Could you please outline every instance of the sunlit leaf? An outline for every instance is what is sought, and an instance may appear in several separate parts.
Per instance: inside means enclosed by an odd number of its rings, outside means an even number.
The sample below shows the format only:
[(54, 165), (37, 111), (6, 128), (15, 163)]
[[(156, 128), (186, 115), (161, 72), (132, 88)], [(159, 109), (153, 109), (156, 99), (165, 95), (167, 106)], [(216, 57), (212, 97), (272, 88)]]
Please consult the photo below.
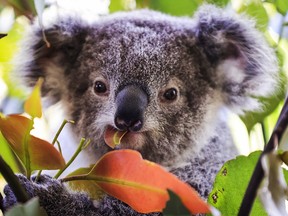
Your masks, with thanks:
[(276, 0), (276, 7), (279, 12), (284, 16), (285, 16), (288, 10), (288, 4), (287, 0)]
[[(78, 180), (76, 181), (72, 181), (68, 182), (70, 188), (74, 191), (84, 192), (88, 194), (91, 199), (97, 200), (101, 198), (105, 194), (103, 191), (94, 180)], [(68, 177), (71, 176), (81, 175), (89, 173), (93, 167), (92, 165), (91, 167), (87, 168), (81, 168), (76, 170), (68, 175)]]
[(269, 215), (273, 216), (279, 215), (283, 216), (288, 215), (285, 206), (285, 202), (287, 198), (288, 192), (287, 184), (284, 177), (282, 165), (282, 162), (274, 151), (263, 156), (261, 161), (264, 172), (264, 178), (260, 188), (258, 194), (265, 210), (266, 210)]
[(47, 214), (44, 209), (40, 206), (39, 199), (40, 198), (37, 197), (33, 198), (26, 203), (24, 204), (18, 204), (16, 205), (12, 208), (8, 210), (5, 214), (5, 216), (47, 216)]
[(9, 147), (9, 145), (6, 140), (0, 132), (0, 147), (1, 151), (0, 152), (0, 156), (2, 156), (4, 160), (11, 168), (14, 172), (19, 172), (19, 167), (18, 167), (14, 157), (13, 153)]
[(255, 19), (257, 28), (261, 30), (261, 31), (265, 31), (268, 25), (269, 19), (268, 15), (263, 5), (259, 0), (259, 2), (255, 1), (252, 1), (248, 4), (242, 4), (242, 6), (238, 12), (240, 13), (244, 13)]
[[(29, 140), (28, 147), (28, 153), (30, 161), (30, 166), (31, 170), (46, 169), (59, 169), (64, 167), (65, 162), (61, 154), (55, 149), (53, 145), (44, 140), (40, 139), (29, 134), (31, 128), (32, 120), (20, 115), (9, 115), (6, 117), (1, 116), (0, 121), (0, 130), (2, 134), (5, 138), (9, 144), (11, 148), (19, 158), (26, 167), (26, 156), (24, 146), (25, 140)], [(25, 136), (29, 136), (29, 139), (25, 138)]]
[(181, 16), (192, 16), (194, 12), (195, 12), (199, 5), (201, 5), (203, 1), (201, 0), (196, 0), (190, 1), (192, 0), (183, 0), (179, 1), (171, 0), (150, 0), (149, 3), (149, 7), (152, 9), (164, 12), (172, 15)]
[(277, 92), (272, 96), (267, 98), (259, 98), (259, 100), (262, 105), (262, 109), (257, 112), (256, 111), (245, 113), (245, 115), (241, 116), (241, 120), (243, 121), (246, 126), (248, 131), (250, 132), (256, 123), (258, 123), (262, 122), (264, 118), (271, 114), (277, 107), (281, 101), (285, 98), (287, 82), (286, 84), (286, 77), (283, 72), (279, 75), (281, 76), (281, 80), (279, 84), (279, 88)]
[[(229, 161), (225, 163), (217, 175), (214, 183), (213, 188), (208, 198), (208, 202), (215, 207), (220, 211), (222, 215), (238, 215), (238, 211), (240, 206), (249, 182), (261, 152), (257, 151), (252, 153), (248, 157), (244, 156), (239, 156), (235, 159)], [(251, 216), (262, 216), (267, 215), (260, 202), (257, 198), (252, 209)]]
[(25, 101), (24, 106), (24, 111), (30, 115), (30, 116), (34, 118), (35, 117), (41, 118), (42, 114), (41, 96), (41, 88), (43, 81), (43, 79), (39, 79), (34, 88), (28, 99)]
[(169, 189), (178, 195), (185, 206), (193, 213), (206, 213), (210, 212), (209, 207), (199, 196), (195, 190), (188, 185), (181, 181), (174, 175), (166, 171), (160, 166), (147, 160), (143, 160), (139, 152), (131, 150), (119, 150), (110, 152), (103, 156), (97, 163), (88, 176), (89, 179), (96, 180), (97, 184), (107, 193), (125, 202), (138, 212), (145, 213), (162, 211), (166, 204), (169, 198), (167, 189)]
[(219, 6), (223, 6), (228, 5), (226, 4), (230, 1), (228, 0), (207, 0), (206, 2), (210, 4), (214, 4)]
[(3, 78), (5, 83), (8, 87), (8, 95), (14, 97), (20, 98), (24, 98), (25, 94), (25, 92), (21, 86), (17, 84), (17, 82), (11, 76), (11, 71), (13, 70), (13, 66), (11, 62), (14, 55), (18, 50), (19, 48), (19, 40), (23, 37), (24, 33), (24, 29), (28, 26), (28, 22), (25, 18), (21, 17), (16, 20), (12, 28), (8, 33), (8, 35), (0, 40), (0, 74), (1, 78)]
[(121, 11), (129, 9), (126, 6), (126, 5), (128, 2), (129, 1), (121, 0), (111, 0), (110, 3), (109, 7), (109, 11), (112, 13), (117, 11)]

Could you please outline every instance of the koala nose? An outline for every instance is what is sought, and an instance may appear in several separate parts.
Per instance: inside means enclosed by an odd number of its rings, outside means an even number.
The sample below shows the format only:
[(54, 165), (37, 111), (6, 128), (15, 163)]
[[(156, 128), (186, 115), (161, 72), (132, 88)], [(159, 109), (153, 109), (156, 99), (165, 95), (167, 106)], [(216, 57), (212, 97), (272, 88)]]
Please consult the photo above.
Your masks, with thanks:
[(148, 96), (144, 91), (144, 90), (139, 87), (132, 85), (130, 85), (121, 90), (117, 95), (115, 100), (116, 104), (116, 110), (114, 122), (116, 126), (119, 130), (128, 130), (134, 132), (138, 131), (142, 128), (143, 124), (143, 118), (144, 112), (148, 104)]

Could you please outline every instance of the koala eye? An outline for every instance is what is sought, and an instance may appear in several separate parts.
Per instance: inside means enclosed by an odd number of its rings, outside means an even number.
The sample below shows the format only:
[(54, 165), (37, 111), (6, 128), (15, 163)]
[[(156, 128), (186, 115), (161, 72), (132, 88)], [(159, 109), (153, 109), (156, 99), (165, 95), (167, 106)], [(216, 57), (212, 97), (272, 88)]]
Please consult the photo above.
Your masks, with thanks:
[(96, 81), (94, 87), (94, 89), (95, 93), (99, 94), (103, 94), (107, 92), (107, 88), (105, 83), (101, 81)]
[(163, 97), (164, 99), (169, 101), (173, 101), (177, 99), (178, 93), (177, 89), (174, 88), (170, 88), (168, 89), (164, 92)]

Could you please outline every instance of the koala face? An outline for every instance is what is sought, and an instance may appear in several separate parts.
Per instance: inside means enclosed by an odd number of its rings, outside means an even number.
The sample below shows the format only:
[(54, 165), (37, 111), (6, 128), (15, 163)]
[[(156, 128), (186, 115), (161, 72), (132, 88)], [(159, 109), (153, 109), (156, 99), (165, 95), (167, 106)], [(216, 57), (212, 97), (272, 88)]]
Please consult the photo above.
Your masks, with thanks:
[(139, 150), (145, 158), (166, 166), (172, 166), (195, 156), (211, 137), (217, 120), (217, 112), (220, 107), (225, 105), (239, 113), (259, 107), (255, 97), (266, 95), (274, 89), (278, 79), (276, 57), (262, 37), (255, 29), (252, 23), (244, 18), (229, 14), (213, 6), (203, 6), (193, 19), (172, 17), (155, 12), (146, 10), (114, 14), (89, 24), (77, 18), (62, 17), (44, 31), (52, 47), (47, 48), (41, 38), (39, 27), (34, 27), (26, 43), (28, 48), (25, 52), (31, 54), (22, 63), (19, 70), (24, 72), (27, 81), (32, 85), (40, 77), (44, 77), (43, 94), (54, 101), (61, 101), (65, 106), (68, 116), (76, 122), (75, 133), (92, 140), (90, 151), (94, 154), (102, 154), (111, 150), (105, 143), (105, 137), (113, 136), (116, 130), (126, 132), (119, 147)]
[[(69, 93), (64, 97), (72, 117), (77, 123), (78, 133), (85, 137), (89, 138), (94, 141), (96, 152), (100, 148), (107, 148), (104, 142), (104, 134), (113, 136), (112, 130), (128, 130), (123, 139), (120, 148), (132, 148), (140, 151), (145, 158), (166, 165), (174, 163), (177, 157), (192, 149), (196, 152), (199, 147), (195, 139), (199, 140), (198, 134), (203, 130), (206, 114), (206, 107), (209, 108), (210, 92), (212, 91), (211, 84), (202, 77), (200, 73), (203, 64), (198, 57), (202, 54), (197, 50), (193, 51), (194, 42), (187, 39), (189, 28), (185, 31), (177, 26), (169, 26), (158, 33), (158, 26), (144, 27), (132, 20), (128, 22), (129, 26), (121, 29), (120, 33), (116, 31), (122, 20), (111, 23), (105, 23), (103, 27), (96, 26), (92, 36), (88, 36), (76, 63), (78, 67), (73, 68), (70, 72), (67, 89)], [(85, 84), (80, 85), (80, 90), (75, 87), (75, 80), (84, 80)], [(102, 27), (101, 31), (97, 33), (97, 29)], [(186, 46), (179, 46), (179, 44), (186, 44)], [(85, 91), (81, 88), (85, 85)], [(180, 33), (171, 34), (175, 31)]]

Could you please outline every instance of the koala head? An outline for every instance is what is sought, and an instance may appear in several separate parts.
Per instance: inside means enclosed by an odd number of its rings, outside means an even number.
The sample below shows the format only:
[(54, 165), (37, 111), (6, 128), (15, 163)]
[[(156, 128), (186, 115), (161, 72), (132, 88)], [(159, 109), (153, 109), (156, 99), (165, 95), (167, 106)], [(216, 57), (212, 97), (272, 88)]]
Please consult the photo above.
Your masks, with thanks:
[(239, 113), (259, 108), (256, 97), (268, 95), (275, 89), (279, 78), (277, 71), (277, 62), (272, 49), (268, 47), (261, 34), (254, 27), (254, 22), (209, 5), (200, 8), (193, 18), (178, 18), (147, 10), (117, 13), (89, 23), (75, 17), (59, 17), (44, 30), (51, 47), (47, 47), (42, 38), (41, 29), (35, 24), (27, 36), (20, 54), (21, 59), (17, 70), (23, 74), (27, 83), (32, 87), (40, 76), (44, 78), (43, 95), (54, 102), (60, 101), (64, 106), (68, 116), (76, 122), (75, 133), (92, 140), (90, 151), (94, 154), (102, 154), (110, 149), (105, 143), (104, 136), (112, 136), (115, 131), (128, 131), (123, 138), (120, 147), (139, 150), (144, 158), (157, 162), (165, 166), (170, 166), (196, 154), (210, 137), (217, 119), (217, 112), (220, 107), (226, 106)]

